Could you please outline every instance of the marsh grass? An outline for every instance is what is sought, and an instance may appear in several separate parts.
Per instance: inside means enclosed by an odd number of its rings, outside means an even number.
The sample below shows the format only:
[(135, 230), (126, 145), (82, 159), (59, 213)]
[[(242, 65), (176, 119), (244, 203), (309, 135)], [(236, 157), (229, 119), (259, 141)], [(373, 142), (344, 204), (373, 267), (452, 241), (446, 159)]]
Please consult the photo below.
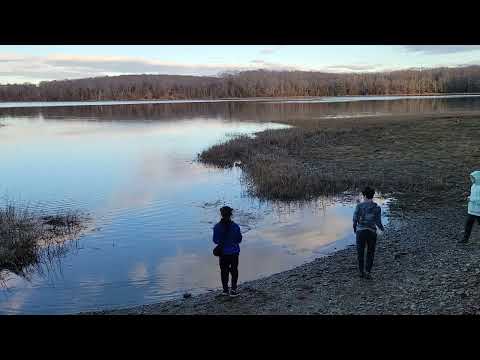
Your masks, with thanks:
[(66, 254), (83, 227), (83, 222), (87, 219), (78, 212), (69, 211), (51, 216), (46, 216), (31, 210), (27, 207), (21, 207), (12, 203), (8, 203), (0, 209), (0, 279), (5, 286), (7, 273), (12, 273), (27, 278), (35, 271), (42, 272), (51, 268), (52, 264), (60, 257)]
[(394, 194), (397, 199), (395, 206), (402, 208), (418, 208), (435, 204), (465, 201), (461, 194), (470, 188), (468, 175), (472, 170), (480, 168), (480, 114), (474, 113), (429, 114), (352, 118), (300, 120), (288, 120), (282, 121), (295, 127), (258, 132), (255, 137), (238, 136), (216, 145), (199, 154), (199, 160), (204, 163), (225, 168), (231, 167), (236, 162), (240, 162), (244, 173), (243, 181), (249, 193), (262, 199), (289, 201), (309, 200), (321, 196), (335, 195), (347, 191), (357, 191), (366, 185), (371, 185), (384, 194)]

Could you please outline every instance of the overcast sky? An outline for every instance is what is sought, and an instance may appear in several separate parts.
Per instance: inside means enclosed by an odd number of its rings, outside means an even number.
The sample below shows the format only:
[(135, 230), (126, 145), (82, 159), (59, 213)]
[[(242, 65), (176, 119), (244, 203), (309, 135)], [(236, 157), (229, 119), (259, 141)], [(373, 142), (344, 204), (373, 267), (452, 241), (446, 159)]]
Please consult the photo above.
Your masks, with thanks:
[(290, 45), (285, 46), (267, 45), (233, 45), (217, 46), (203, 45), (181, 46), (138, 46), (130, 45), (120, 46), (88, 45), (76, 46), (51, 46), (43, 45), (21, 46), (0, 46), (0, 84), (29, 82), (36, 83), (45, 80), (53, 80), (127, 74), (161, 74), (216, 75), (224, 71), (254, 69), (322, 71), (331, 72), (365, 72), (391, 70), (419, 67), (458, 66), (475, 64), (480, 66), (480, 46), (434, 45), (410, 45), (386, 46), (355, 45), (324, 46)]

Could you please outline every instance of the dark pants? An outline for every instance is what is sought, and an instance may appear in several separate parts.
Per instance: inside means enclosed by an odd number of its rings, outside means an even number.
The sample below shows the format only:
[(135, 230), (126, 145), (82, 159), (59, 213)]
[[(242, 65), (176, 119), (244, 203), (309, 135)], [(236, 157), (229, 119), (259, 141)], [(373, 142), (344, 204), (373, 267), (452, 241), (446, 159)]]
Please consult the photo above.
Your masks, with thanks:
[(221, 278), (223, 289), (224, 291), (228, 291), (229, 274), (231, 274), (231, 286), (232, 290), (236, 290), (237, 286), (238, 274), (239, 254), (232, 254), (230, 255), (223, 255), (219, 257), (219, 262), (221, 273)]
[(357, 231), (356, 236), (356, 240), (358, 259), (358, 263), (360, 272), (364, 273), (364, 254), (365, 246), (367, 246), (366, 265), (366, 271), (370, 273), (373, 263), (377, 236), (375, 232), (368, 230), (360, 230), (362, 231)]
[(477, 220), (477, 223), (480, 224), (480, 216), (476, 216), (474, 215), (468, 214), (465, 226), (465, 234), (464, 240), (467, 241), (469, 240), (474, 222)]

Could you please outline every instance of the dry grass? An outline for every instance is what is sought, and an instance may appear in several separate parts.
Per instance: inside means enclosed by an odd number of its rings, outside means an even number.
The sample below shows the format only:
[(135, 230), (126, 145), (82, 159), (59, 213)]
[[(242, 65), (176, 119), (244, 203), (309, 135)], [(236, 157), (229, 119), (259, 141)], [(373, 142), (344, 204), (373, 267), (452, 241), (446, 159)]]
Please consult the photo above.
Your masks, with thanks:
[(464, 202), (463, 193), (469, 189), (469, 173), (480, 166), (480, 114), (475, 113), (431, 114), (363, 118), (299, 120), (283, 121), (296, 127), (259, 132), (255, 138), (240, 136), (214, 146), (199, 155), (199, 161), (221, 167), (230, 167), (236, 161), (241, 161), (248, 190), (254, 195), (264, 199), (279, 200), (307, 200), (323, 195), (331, 195), (346, 191), (355, 191), (366, 185), (372, 185), (383, 193), (392, 194), (399, 198), (398, 207), (418, 207), (446, 202)]
[[(9, 272), (22, 276), (27, 277), (35, 270), (42, 270), (45, 265), (51, 264), (54, 259), (64, 254), (71, 240), (75, 239), (81, 230), (83, 219), (79, 213), (69, 212), (52, 216), (43, 216), (26, 208), (20, 208), (12, 204), (6, 204), (0, 211), (0, 274), (4, 275)], [(5, 280), (1, 275), (0, 280)]]

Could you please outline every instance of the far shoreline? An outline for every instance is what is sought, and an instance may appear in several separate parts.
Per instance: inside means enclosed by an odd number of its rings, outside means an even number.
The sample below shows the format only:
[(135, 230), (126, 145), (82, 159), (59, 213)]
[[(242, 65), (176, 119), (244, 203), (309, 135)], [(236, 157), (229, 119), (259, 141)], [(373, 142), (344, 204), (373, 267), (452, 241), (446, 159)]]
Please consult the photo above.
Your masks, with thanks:
[(321, 101), (325, 103), (344, 102), (355, 101), (354, 99), (358, 99), (357, 101), (389, 101), (401, 99), (416, 98), (420, 99), (425, 98), (451, 98), (474, 97), (479, 97), (480, 93), (427, 93), (423, 94), (399, 94), (377, 95), (352, 95), (330, 96), (302, 96), (280, 97), (244, 97), (222, 98), (170, 99), (138, 99), (132, 100), (128, 99), (124, 100), (105, 100), (49, 101), (0, 101), (0, 109), (19, 108), (59, 107), (78, 106), (101, 106), (124, 105), (159, 104), (209, 103), (234, 102), (259, 102), (282, 101), (294, 101), (322, 99), (346, 99), (343, 101)]

